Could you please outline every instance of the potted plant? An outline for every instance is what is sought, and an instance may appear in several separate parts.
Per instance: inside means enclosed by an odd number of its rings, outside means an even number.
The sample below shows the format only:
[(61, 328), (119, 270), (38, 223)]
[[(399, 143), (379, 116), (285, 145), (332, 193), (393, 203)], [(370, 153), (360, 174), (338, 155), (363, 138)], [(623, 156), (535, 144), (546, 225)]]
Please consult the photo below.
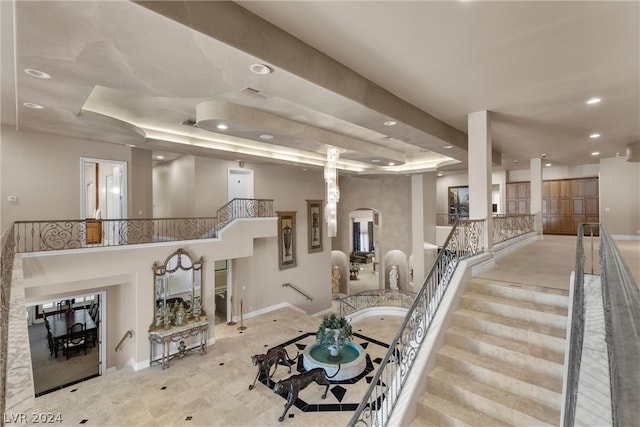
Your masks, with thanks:
[(317, 340), (322, 347), (328, 349), (332, 357), (337, 357), (340, 351), (344, 347), (344, 343), (351, 340), (353, 334), (351, 326), (345, 317), (337, 316), (333, 313), (328, 316), (324, 316), (316, 335)]

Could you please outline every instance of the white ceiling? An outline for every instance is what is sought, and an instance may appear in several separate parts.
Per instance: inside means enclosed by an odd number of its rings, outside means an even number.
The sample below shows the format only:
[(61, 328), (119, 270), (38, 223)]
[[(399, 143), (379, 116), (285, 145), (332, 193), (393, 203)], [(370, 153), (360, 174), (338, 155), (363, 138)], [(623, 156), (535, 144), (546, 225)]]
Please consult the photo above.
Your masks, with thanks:
[[(471, 1), (273, 1), (205, 2), (53, 1), (0, 1), (2, 32), (2, 124), (16, 126), (21, 131), (49, 133), (138, 146), (168, 156), (187, 153), (258, 162), (273, 162), (304, 167), (321, 166), (328, 145), (341, 148), (341, 169), (355, 173), (404, 173), (418, 171), (466, 169), (467, 115), (477, 111), (491, 111), (495, 167), (510, 170), (528, 167), (528, 159), (543, 156), (556, 167), (595, 163), (602, 157), (624, 156), (627, 144), (640, 142), (640, 1), (497, 2)], [(269, 64), (274, 73), (259, 76), (248, 69), (254, 63)], [(51, 79), (38, 79), (23, 72), (28, 68), (50, 73)], [(603, 99), (598, 105), (586, 105), (591, 96)], [(214, 127), (224, 120), (230, 128), (221, 132)], [(25, 108), (24, 102), (41, 104), (43, 109)], [(381, 124), (388, 119), (399, 122), (394, 127)], [(259, 138), (265, 133), (275, 137), (269, 141)]]

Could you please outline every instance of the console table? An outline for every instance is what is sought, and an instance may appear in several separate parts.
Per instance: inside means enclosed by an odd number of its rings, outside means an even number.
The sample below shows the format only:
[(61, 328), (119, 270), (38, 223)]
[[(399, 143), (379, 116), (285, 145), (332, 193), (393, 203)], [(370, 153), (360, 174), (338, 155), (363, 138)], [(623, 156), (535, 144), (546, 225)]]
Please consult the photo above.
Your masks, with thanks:
[[(148, 335), (150, 343), (150, 366), (156, 363), (161, 363), (163, 370), (169, 366), (169, 361), (177, 356), (182, 357), (188, 352), (200, 350), (201, 356), (207, 353), (207, 341), (209, 324), (208, 319), (205, 317), (198, 320), (193, 320), (181, 326), (173, 326), (168, 329), (161, 327), (154, 327), (149, 330)], [(200, 335), (200, 344), (194, 347), (188, 349), (183, 346), (176, 352), (171, 355), (171, 342), (177, 343), (184, 339)], [(154, 353), (154, 344), (162, 344), (162, 356), (156, 357)]]

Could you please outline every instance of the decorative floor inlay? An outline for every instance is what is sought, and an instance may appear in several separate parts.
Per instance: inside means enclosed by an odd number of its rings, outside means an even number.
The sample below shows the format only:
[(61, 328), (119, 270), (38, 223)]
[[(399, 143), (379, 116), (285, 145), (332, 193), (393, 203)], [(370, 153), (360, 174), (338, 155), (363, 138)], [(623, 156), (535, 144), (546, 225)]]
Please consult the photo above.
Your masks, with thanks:
[[(360, 403), (364, 394), (372, 380), (376, 370), (387, 352), (389, 345), (377, 340), (355, 332), (352, 341), (366, 350), (366, 369), (359, 375), (350, 379), (336, 381), (329, 379), (330, 385), (326, 399), (320, 399), (326, 387), (313, 383), (306, 388), (301, 390), (294, 404), (295, 407), (304, 412), (347, 411), (354, 411)], [(297, 364), (294, 364), (294, 369), (289, 375), (288, 367), (281, 362), (272, 377), (268, 379), (265, 373), (260, 373), (258, 381), (267, 387), (271, 393), (277, 381), (288, 378), (292, 375), (305, 372), (302, 354), (302, 350), (316, 342), (316, 333), (308, 332), (297, 337), (278, 345), (285, 348), (290, 357), (297, 355)], [(281, 393), (282, 398), (287, 400), (287, 393)]]

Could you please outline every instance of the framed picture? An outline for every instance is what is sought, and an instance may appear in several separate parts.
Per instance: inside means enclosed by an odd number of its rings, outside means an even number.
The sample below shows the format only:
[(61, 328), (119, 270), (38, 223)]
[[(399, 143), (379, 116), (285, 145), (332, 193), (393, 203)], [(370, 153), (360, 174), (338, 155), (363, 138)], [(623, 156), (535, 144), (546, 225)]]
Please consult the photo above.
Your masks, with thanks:
[(295, 221), (296, 217), (296, 211), (291, 212), (277, 212), (278, 218), (278, 231), (279, 269), (281, 270), (296, 267), (296, 225)]
[(322, 225), (323, 221), (322, 214), (322, 208), (323, 200), (307, 200), (308, 228), (308, 249), (309, 253), (320, 252), (323, 250), (322, 245)]
[(457, 220), (463, 218), (468, 218), (469, 214), (469, 190), (468, 186), (457, 186), (455, 187), (448, 187), (448, 215), (449, 223), (453, 223)]

